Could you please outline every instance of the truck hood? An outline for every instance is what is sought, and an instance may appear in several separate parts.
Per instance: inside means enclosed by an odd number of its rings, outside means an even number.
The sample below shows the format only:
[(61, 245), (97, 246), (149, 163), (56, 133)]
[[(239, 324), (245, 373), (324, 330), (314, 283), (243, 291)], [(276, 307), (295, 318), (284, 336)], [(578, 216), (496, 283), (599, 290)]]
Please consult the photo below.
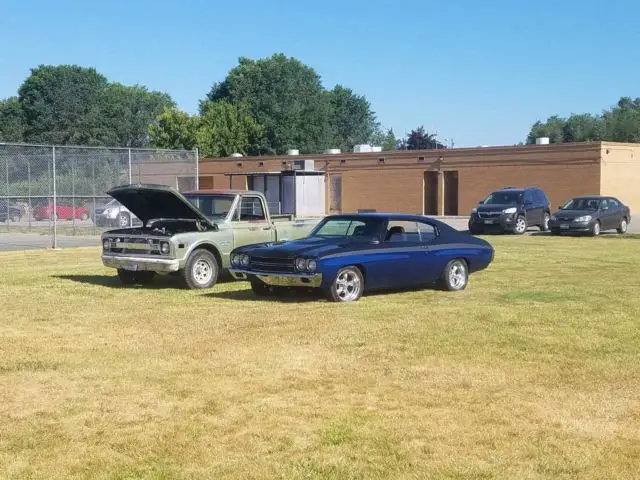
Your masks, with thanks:
[(182, 195), (172, 187), (165, 185), (142, 184), (125, 185), (112, 188), (107, 193), (124, 206), (145, 224), (151, 219), (178, 219), (197, 220), (212, 226), (211, 221)]
[(252, 256), (271, 258), (291, 258), (299, 256), (314, 257), (320, 257), (331, 254), (337, 251), (343, 251), (358, 250), (370, 243), (366, 240), (358, 239), (358, 240), (338, 238), (307, 237), (306, 238), (288, 241), (263, 243), (241, 247), (235, 250), (234, 253), (240, 253)]

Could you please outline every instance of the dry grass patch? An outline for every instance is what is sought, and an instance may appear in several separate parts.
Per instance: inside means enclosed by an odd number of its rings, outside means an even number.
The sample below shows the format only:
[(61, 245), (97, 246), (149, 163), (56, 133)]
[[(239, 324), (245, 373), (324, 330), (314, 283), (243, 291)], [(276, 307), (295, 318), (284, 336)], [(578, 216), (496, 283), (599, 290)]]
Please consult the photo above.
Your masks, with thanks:
[(496, 247), (496, 262), (486, 271), (473, 275), (468, 290), (454, 294), (429, 290), (367, 296), (352, 306), (301, 298), (297, 301), (260, 301), (252, 296), (244, 282), (226, 282), (205, 293), (181, 289), (173, 278), (162, 278), (149, 288), (121, 288), (112, 270), (102, 267), (96, 248), (0, 254), (0, 470), (3, 478), (545, 478), (637, 478), (640, 461), (640, 298), (640, 241), (633, 237), (563, 238), (533, 237), (488, 237)]

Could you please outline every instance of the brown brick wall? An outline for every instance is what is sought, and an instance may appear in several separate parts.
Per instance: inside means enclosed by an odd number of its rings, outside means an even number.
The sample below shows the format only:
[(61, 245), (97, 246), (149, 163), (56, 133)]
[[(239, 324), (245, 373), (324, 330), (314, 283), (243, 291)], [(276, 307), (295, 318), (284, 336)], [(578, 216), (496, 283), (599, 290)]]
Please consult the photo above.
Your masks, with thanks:
[(616, 144), (606, 143), (602, 145), (601, 182), (601, 193), (604, 195), (611, 195), (617, 197), (632, 209), (632, 213), (636, 210), (640, 210), (640, 188), (638, 184), (640, 179), (640, 146), (632, 144)]

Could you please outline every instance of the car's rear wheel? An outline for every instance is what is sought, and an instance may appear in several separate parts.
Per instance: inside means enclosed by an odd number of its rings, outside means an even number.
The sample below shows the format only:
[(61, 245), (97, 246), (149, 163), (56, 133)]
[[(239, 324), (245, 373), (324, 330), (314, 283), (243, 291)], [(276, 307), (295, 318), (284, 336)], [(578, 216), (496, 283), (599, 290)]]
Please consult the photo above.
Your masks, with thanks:
[(527, 229), (527, 225), (526, 218), (523, 216), (518, 216), (515, 223), (514, 232), (519, 235), (521, 235), (525, 233)]
[(183, 278), (188, 288), (193, 289), (200, 289), (213, 287), (217, 281), (219, 270), (219, 265), (214, 255), (210, 251), (203, 249), (198, 249), (192, 253), (187, 261), (182, 273)]
[(364, 286), (364, 278), (359, 268), (355, 266), (349, 266), (340, 269), (331, 285), (326, 291), (327, 297), (330, 301), (339, 302), (353, 302), (359, 300), (363, 294)]
[(628, 225), (627, 220), (626, 218), (623, 218), (620, 223), (619, 228), (618, 226), (617, 231), (619, 234), (623, 234), (627, 232)]
[(601, 226), (599, 221), (596, 221), (593, 225), (591, 229), (591, 234), (592, 236), (596, 236), (600, 235), (601, 231)]
[(448, 263), (442, 272), (440, 282), (444, 289), (450, 291), (460, 291), (465, 289), (468, 283), (468, 278), (469, 276), (467, 263), (462, 259), (455, 259), (448, 262)]

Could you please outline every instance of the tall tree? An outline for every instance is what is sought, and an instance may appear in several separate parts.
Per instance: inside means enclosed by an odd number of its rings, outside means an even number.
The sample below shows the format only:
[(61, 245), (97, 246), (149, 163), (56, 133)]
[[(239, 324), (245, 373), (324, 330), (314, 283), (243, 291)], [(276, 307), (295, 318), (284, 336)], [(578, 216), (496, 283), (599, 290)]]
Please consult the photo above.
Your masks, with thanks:
[(610, 141), (635, 143), (640, 142), (640, 98), (621, 97), (617, 104), (603, 115), (605, 134), (605, 139)]
[(25, 122), (24, 140), (30, 142), (62, 144), (98, 145), (108, 138), (107, 127), (102, 124), (100, 116), (100, 102), (107, 84), (106, 78), (94, 69), (71, 65), (47, 66), (41, 65), (31, 70), (30, 75), (19, 88), (19, 99)]
[(542, 137), (548, 137), (550, 143), (561, 143), (564, 139), (564, 131), (566, 120), (556, 115), (555, 115), (548, 118), (544, 123), (539, 121), (535, 122), (532, 126), (529, 134), (527, 138), (527, 144), (534, 144), (537, 138)]
[(381, 146), (383, 151), (392, 151), (400, 148), (400, 141), (396, 137), (392, 127), (385, 131), (378, 127), (377, 127), (373, 133), (371, 137), (371, 145)]
[(24, 122), (21, 108), (17, 97), (13, 96), (5, 100), (0, 100), (0, 141), (5, 142), (22, 142), (24, 133)]
[(150, 146), (157, 148), (174, 149), (178, 150), (182, 149), (191, 150), (195, 148), (197, 144), (197, 133), (199, 126), (200, 118), (197, 116), (191, 116), (175, 107), (165, 107), (163, 112), (149, 126)]
[(563, 127), (562, 138), (562, 142), (576, 142), (599, 141), (604, 137), (604, 122), (602, 117), (596, 116), (589, 114), (572, 114), (565, 122)]
[(347, 151), (352, 150), (355, 145), (366, 143), (371, 139), (378, 125), (376, 121), (375, 115), (372, 111), (369, 103), (364, 96), (357, 95), (350, 89), (337, 84), (328, 94), (329, 100), (331, 107), (331, 115), (330, 119), (332, 134), (332, 146)]
[(407, 136), (405, 146), (407, 150), (436, 149), (443, 149), (447, 148), (445, 145), (438, 141), (435, 134), (430, 134), (426, 132), (423, 126), (420, 126), (410, 132)]
[(230, 70), (223, 82), (214, 85), (207, 96), (208, 101), (227, 100), (232, 103), (243, 103), (247, 105), (256, 121), (264, 127), (264, 135), (260, 142), (261, 152), (269, 154), (281, 154), (290, 148), (296, 148), (305, 153), (317, 152), (329, 146), (331, 138), (331, 129), (330, 125), (331, 107), (329, 100), (321, 84), (320, 76), (310, 67), (293, 58), (289, 58), (282, 54), (275, 54), (270, 57), (257, 60), (241, 57), (237, 66)]
[(263, 127), (256, 122), (252, 115), (248, 106), (243, 103), (235, 104), (225, 100), (205, 102), (202, 106), (202, 114), (196, 136), (198, 146), (203, 156), (228, 156), (236, 152), (245, 155), (255, 154), (259, 147), (259, 143), (264, 131)]

